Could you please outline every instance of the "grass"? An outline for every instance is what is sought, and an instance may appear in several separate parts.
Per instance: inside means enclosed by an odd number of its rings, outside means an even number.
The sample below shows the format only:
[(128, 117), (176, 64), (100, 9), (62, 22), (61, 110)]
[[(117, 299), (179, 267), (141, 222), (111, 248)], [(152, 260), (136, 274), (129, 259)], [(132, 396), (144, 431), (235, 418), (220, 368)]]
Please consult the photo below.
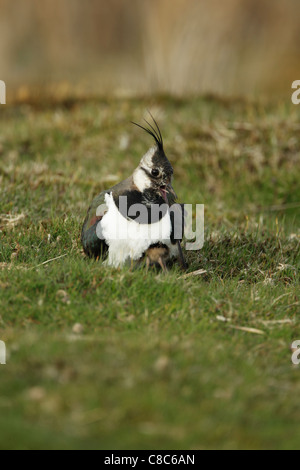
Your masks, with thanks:
[[(7, 345), (7, 366), (0, 366), (0, 448), (197, 449), (278, 449), (299, 448), (299, 369), (291, 363), (290, 343), (300, 338), (299, 317), (300, 171), (299, 110), (284, 103), (262, 104), (217, 99), (212, 97), (177, 100), (158, 96), (153, 101), (132, 99), (33, 104), (1, 107), (0, 159), (0, 337)], [(175, 169), (175, 188), (182, 202), (205, 203), (206, 242), (201, 252), (188, 252), (189, 272), (201, 269), (207, 271), (199, 276), (185, 276), (176, 266), (166, 275), (143, 271), (113, 270), (85, 258), (80, 247), (80, 228), (88, 206), (94, 195), (130, 174), (151, 143), (147, 136), (129, 124), (130, 119), (139, 122), (149, 106), (161, 124), (168, 155)]]

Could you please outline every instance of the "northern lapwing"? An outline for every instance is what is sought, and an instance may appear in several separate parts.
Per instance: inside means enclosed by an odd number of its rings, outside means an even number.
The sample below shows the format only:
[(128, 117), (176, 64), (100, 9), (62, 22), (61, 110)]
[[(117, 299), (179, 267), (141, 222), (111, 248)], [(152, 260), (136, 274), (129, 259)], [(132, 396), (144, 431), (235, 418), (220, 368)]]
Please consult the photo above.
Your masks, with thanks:
[(181, 247), (181, 242), (183, 234), (184, 216), (183, 206), (175, 203), (177, 197), (172, 186), (173, 168), (166, 156), (164, 150), (162, 134), (153, 116), (154, 126), (145, 120), (147, 127), (134, 123), (153, 137), (155, 144), (142, 158), (138, 166), (130, 177), (115, 186), (100, 193), (92, 202), (83, 225), (81, 239), (85, 254), (91, 258), (100, 259), (107, 258), (106, 263), (114, 267), (120, 267), (128, 262), (140, 261), (145, 259), (147, 266), (156, 265), (166, 271), (166, 262), (172, 258), (178, 259), (182, 268), (186, 267)]

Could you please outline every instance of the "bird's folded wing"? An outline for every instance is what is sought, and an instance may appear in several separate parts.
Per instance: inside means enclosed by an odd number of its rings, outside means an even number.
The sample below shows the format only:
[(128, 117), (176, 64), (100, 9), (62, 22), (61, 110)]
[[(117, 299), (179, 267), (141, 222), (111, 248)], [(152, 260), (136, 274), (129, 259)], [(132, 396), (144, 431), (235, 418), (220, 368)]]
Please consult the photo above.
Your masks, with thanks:
[(93, 201), (89, 209), (82, 228), (81, 239), (83, 247), (85, 252), (88, 256), (96, 258), (101, 255), (104, 251), (106, 247), (104, 241), (99, 239), (99, 235), (97, 229), (98, 224), (102, 219), (107, 209), (105, 202), (105, 198), (106, 190), (97, 196)]
[(107, 207), (105, 201), (105, 196), (107, 192), (105, 191), (104, 191), (98, 195), (93, 201), (91, 205), (88, 210), (88, 211), (83, 227), (83, 232), (87, 231), (102, 219), (107, 209)]

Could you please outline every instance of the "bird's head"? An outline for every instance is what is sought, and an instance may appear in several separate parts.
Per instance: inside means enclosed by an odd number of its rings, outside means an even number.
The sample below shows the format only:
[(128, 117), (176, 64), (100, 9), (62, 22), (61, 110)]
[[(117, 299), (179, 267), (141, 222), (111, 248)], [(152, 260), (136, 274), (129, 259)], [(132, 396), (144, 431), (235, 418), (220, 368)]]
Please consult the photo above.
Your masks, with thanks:
[(165, 202), (168, 202), (168, 195), (170, 194), (172, 199), (176, 199), (176, 195), (172, 186), (173, 169), (171, 164), (167, 158), (164, 151), (162, 135), (156, 122), (153, 117), (156, 129), (146, 121), (150, 128), (146, 128), (135, 123), (134, 124), (143, 129), (153, 137), (156, 145), (149, 149), (147, 153), (142, 158), (138, 166), (133, 175), (134, 182), (140, 192), (151, 194), (155, 197), (155, 195), (163, 198)]

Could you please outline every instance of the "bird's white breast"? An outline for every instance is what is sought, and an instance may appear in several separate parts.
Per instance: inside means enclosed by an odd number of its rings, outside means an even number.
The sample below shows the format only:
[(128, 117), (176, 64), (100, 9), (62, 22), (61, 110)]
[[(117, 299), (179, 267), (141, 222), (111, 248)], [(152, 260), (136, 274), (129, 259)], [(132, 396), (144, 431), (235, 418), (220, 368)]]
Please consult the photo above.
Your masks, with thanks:
[(106, 242), (109, 247), (108, 264), (115, 267), (122, 266), (128, 259), (136, 260), (140, 259), (150, 245), (160, 242), (170, 245), (170, 237), (172, 228), (171, 223), (169, 210), (168, 209), (160, 221), (152, 224), (141, 224), (133, 220), (125, 218), (119, 211), (114, 201), (112, 194), (105, 194), (105, 201), (108, 209), (101, 222), (100, 221), (103, 236)]

